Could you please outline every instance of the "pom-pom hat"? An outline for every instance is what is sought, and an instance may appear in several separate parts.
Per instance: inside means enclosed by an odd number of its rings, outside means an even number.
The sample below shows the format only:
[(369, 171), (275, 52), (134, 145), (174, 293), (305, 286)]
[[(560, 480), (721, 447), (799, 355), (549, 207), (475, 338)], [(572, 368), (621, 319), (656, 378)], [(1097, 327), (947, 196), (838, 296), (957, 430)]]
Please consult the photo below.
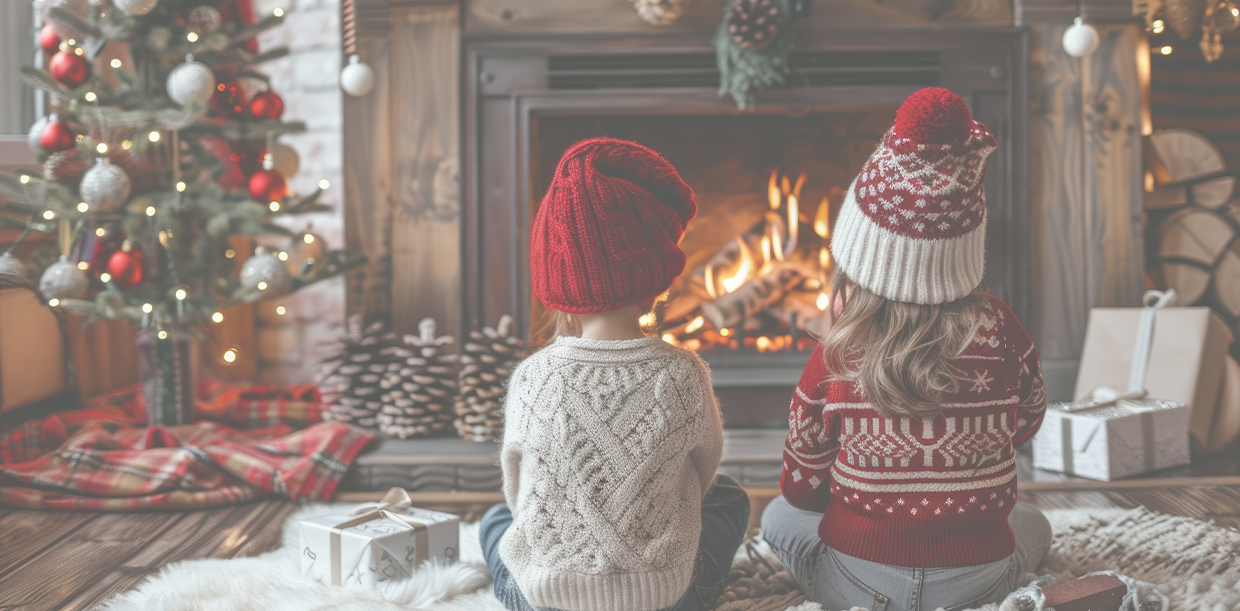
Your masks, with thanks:
[(947, 303), (967, 296), (981, 283), (984, 272), (986, 210), (985, 193), (986, 158), (998, 147), (995, 138), (982, 124), (974, 120), (963, 99), (944, 88), (926, 88), (911, 95), (897, 112), (896, 120), (849, 189), (835, 225), (830, 248), (837, 263), (851, 280), (875, 294), (896, 301), (921, 304)]
[(530, 265), (533, 293), (546, 307), (577, 315), (604, 312), (652, 299), (665, 292), (685, 267), (686, 257), (678, 244), (689, 221), (696, 215), (697, 207), (694, 193), (668, 161), (654, 151), (637, 143), (609, 138), (594, 138), (573, 144), (562, 156), (547, 194), (542, 201), (530, 231)]

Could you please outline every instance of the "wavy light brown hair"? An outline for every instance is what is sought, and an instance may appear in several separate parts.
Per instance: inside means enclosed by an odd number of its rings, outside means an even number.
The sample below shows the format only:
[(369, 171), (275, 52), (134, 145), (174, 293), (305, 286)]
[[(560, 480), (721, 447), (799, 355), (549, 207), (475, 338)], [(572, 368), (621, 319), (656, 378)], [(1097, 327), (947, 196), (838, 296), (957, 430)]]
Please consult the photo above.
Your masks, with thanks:
[(946, 304), (926, 305), (893, 301), (877, 295), (854, 283), (838, 267), (834, 273), (828, 311), (828, 326), (821, 340), (827, 370), (839, 379), (860, 382), (867, 398), (879, 414), (885, 417), (931, 418), (938, 415), (943, 398), (957, 392), (962, 374), (953, 363), (973, 340), (977, 329), (976, 309), (980, 299), (974, 294)]

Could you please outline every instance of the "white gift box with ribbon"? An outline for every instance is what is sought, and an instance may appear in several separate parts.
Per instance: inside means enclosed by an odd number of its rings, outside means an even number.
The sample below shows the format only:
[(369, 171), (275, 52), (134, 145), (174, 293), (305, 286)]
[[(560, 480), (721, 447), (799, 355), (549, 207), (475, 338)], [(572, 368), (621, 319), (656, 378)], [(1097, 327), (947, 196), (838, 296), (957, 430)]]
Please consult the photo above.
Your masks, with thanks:
[(399, 488), (392, 488), (379, 503), (364, 504), (346, 516), (325, 516), (301, 521), (299, 525), (302, 547), (302, 573), (325, 585), (370, 587), (383, 582), (409, 578), (423, 561), (434, 559), (449, 562), (457, 561), (459, 545), (459, 518), (455, 515), (412, 507), (408, 492)]
[(1057, 471), (1087, 478), (1107, 481), (1161, 469), (1185, 465), (1190, 462), (1189, 429), (1189, 408), (1185, 403), (1148, 398), (1145, 384), (1154, 342), (1155, 323), (1157, 312), (1175, 304), (1175, 290), (1165, 292), (1149, 291), (1142, 297), (1145, 307), (1141, 310), (1134, 340), (1133, 358), (1129, 370), (1128, 389), (1124, 391), (1105, 386), (1093, 389), (1090, 400), (1073, 403), (1061, 403), (1049, 405), (1042, 425), (1033, 440), (1033, 461), (1036, 468)]

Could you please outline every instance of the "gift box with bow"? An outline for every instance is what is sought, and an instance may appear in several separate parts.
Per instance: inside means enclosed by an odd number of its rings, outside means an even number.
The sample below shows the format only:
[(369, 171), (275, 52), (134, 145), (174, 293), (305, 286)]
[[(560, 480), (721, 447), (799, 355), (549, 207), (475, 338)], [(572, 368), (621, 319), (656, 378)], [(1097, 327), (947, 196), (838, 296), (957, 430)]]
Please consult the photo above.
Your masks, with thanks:
[(1187, 406), (1177, 402), (1140, 398), (1131, 398), (1104, 402), (1057, 403), (1049, 406), (1040, 429), (1033, 439), (1033, 464), (1037, 468), (1062, 472), (1086, 478), (1107, 481), (1162, 469), (1184, 465), (1190, 462)]
[(459, 545), (459, 518), (455, 515), (411, 507), (411, 499), (405, 490), (393, 487), (379, 503), (364, 504), (347, 515), (324, 516), (300, 521), (302, 573), (323, 584), (370, 587), (383, 582), (409, 578), (423, 561), (434, 559), (449, 562), (457, 561)]

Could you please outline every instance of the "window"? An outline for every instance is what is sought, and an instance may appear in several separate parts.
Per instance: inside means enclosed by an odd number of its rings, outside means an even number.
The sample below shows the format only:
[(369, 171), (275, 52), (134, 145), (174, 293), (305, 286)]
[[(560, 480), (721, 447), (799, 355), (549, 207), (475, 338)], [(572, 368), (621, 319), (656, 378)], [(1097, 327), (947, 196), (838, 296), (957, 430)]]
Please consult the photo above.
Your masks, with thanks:
[(25, 165), (34, 163), (34, 156), (27, 146), (26, 137), (36, 118), (36, 96), (35, 91), (23, 84), (20, 75), (20, 66), (34, 64), (35, 56), (33, 2), (16, 0), (0, 2), (0, 166)]

